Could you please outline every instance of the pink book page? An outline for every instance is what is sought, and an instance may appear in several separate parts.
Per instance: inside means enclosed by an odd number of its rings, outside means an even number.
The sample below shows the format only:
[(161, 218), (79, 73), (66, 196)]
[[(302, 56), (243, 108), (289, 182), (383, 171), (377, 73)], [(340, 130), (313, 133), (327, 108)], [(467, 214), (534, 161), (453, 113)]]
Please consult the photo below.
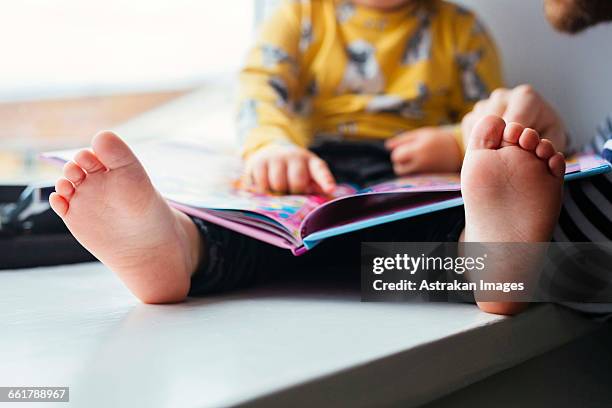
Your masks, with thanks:
[(566, 174), (569, 174), (579, 172), (587, 172), (590, 170), (603, 166), (608, 165), (608, 162), (600, 156), (593, 154), (577, 154), (567, 159), (566, 164)]
[[(425, 174), (421, 175), (402, 177), (386, 182), (375, 184), (366, 188), (359, 190), (359, 194), (368, 193), (380, 193), (387, 192), (391, 193), (406, 192), (425, 192), (448, 191), (460, 191), (461, 187), (459, 174)], [(591, 170), (607, 164), (607, 162), (599, 156), (591, 154), (579, 154), (568, 159), (566, 165), (566, 174), (570, 174), (580, 172), (587, 172)]]
[(460, 179), (459, 174), (453, 173), (451, 174), (427, 174), (412, 176), (401, 177), (394, 180), (373, 185), (360, 190), (359, 194), (372, 193), (388, 193), (409, 192), (413, 193), (420, 192), (453, 191), (460, 191)]
[(178, 203), (170, 201), (170, 205), (185, 213), (221, 226), (256, 239), (269, 244), (294, 251), (301, 245), (301, 242), (290, 241), (278, 235), (249, 226), (245, 225), (223, 218), (217, 216), (205, 210), (191, 207)]

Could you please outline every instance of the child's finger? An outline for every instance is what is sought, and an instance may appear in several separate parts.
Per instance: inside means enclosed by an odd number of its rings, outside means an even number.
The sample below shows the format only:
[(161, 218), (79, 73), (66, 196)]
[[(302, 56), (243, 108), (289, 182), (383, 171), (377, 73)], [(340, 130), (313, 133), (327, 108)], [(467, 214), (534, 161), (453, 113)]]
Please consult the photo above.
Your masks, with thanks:
[(393, 168), (396, 175), (400, 176), (407, 175), (416, 171), (416, 162), (413, 160), (410, 161), (406, 161), (408, 162), (394, 164)]
[(405, 143), (392, 151), (391, 155), (391, 159), (393, 163), (403, 163), (409, 161), (413, 159), (416, 153), (416, 149), (412, 143)]
[(263, 192), (269, 191), (270, 187), (268, 181), (268, 169), (266, 161), (263, 160), (253, 164), (250, 169), (252, 180), (257, 188)]
[(326, 194), (318, 184), (317, 184), (311, 179), (306, 189), (306, 194), (309, 194), (322, 195)]
[(284, 160), (280, 159), (272, 160), (268, 163), (268, 170), (269, 184), (274, 192), (284, 193), (288, 191), (287, 170), (286, 164)]
[(392, 138), (387, 140), (385, 143), (385, 147), (389, 150), (393, 150), (404, 143), (413, 139), (414, 139), (415, 136), (413, 132), (404, 132)]
[(324, 193), (330, 194), (335, 188), (336, 183), (334, 178), (327, 164), (321, 159), (317, 157), (311, 157), (309, 160), (308, 165), (310, 172), (311, 177), (316, 184), (320, 186)]
[(304, 193), (306, 190), (310, 181), (310, 177), (308, 169), (306, 164), (304, 160), (293, 160), (288, 163), (288, 167), (287, 171), (288, 177), (289, 191), (293, 194), (297, 194)]
[(510, 92), (506, 89), (497, 89), (493, 91), (488, 99), (477, 102), (474, 107), (473, 111), (478, 113), (478, 119), (488, 115), (502, 116), (506, 110), (508, 105), (508, 101), (510, 96)]

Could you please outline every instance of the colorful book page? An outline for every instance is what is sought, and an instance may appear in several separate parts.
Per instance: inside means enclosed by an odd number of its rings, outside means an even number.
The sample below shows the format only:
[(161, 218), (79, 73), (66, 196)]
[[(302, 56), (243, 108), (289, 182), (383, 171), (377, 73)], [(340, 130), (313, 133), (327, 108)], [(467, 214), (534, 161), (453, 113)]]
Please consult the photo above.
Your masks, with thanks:
[(460, 191), (460, 179), (459, 174), (442, 174), (440, 175), (424, 175), (403, 177), (383, 183), (376, 184), (360, 190), (360, 194), (368, 193), (399, 192), (423, 192), (446, 191)]

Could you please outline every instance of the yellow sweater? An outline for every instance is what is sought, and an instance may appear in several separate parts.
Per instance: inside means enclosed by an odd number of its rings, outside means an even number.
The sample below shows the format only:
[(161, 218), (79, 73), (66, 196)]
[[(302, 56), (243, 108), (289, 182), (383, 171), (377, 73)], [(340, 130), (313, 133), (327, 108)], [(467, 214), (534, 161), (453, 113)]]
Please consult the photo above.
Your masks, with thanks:
[(238, 131), (244, 157), (270, 143), (292, 144), (308, 147), (316, 135), (324, 134), (353, 139), (365, 138), (386, 139), (404, 131), (426, 126), (439, 126), (455, 124), (472, 108), (475, 102), (486, 97), (495, 88), (502, 86), (500, 62), (494, 43), (473, 13), (459, 6), (440, 0), (429, 0), (429, 8), (421, 9), (409, 4), (397, 10), (385, 12), (356, 5), (347, 0), (291, 0), (283, 3), (264, 26), (241, 74), (241, 94), (238, 118)]

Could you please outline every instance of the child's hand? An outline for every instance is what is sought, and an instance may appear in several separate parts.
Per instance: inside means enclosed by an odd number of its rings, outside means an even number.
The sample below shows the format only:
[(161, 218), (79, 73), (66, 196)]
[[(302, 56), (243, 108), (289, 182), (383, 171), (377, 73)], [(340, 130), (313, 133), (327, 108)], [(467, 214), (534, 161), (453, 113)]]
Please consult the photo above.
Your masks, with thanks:
[(395, 173), (400, 176), (413, 173), (436, 172), (456, 172), (460, 170), (462, 162), (462, 156), (460, 148), (456, 140), (454, 130), (447, 127), (427, 127), (405, 132), (387, 141), (386, 146), (391, 152), (391, 158)]
[(321, 159), (309, 150), (296, 146), (286, 146), (272, 145), (261, 149), (248, 158), (246, 164), (247, 176), (258, 190), (266, 192), (290, 193), (294, 194), (313, 193), (322, 193), (329, 194), (335, 189), (336, 185), (334, 178), (327, 164)]

